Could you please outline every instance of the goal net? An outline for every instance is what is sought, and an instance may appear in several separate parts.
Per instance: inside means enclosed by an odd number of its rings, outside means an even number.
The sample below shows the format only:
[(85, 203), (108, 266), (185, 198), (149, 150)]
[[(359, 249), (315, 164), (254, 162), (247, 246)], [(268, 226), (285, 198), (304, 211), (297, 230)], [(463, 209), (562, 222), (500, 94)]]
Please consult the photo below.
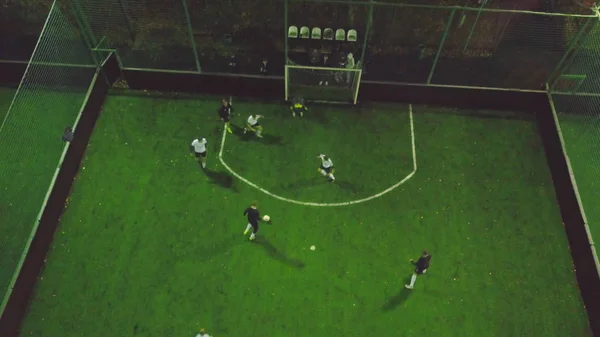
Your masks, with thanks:
[(302, 97), (307, 101), (312, 102), (335, 103), (347, 103), (356, 104), (359, 90), (362, 71), (360, 63), (358, 63), (356, 69), (317, 67), (293, 65), (285, 65), (285, 101), (291, 100), (295, 97)]

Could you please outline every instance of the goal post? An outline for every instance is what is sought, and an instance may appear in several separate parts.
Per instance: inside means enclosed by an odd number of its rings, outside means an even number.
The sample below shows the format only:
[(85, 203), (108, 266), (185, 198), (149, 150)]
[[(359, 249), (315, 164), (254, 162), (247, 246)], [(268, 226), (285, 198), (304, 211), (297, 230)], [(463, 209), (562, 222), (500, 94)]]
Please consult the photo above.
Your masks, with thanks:
[(310, 102), (333, 103), (346, 103), (357, 104), (358, 95), (362, 73), (362, 68), (359, 61), (355, 68), (337, 68), (289, 65), (285, 65), (285, 101), (291, 100), (295, 97), (301, 97)]

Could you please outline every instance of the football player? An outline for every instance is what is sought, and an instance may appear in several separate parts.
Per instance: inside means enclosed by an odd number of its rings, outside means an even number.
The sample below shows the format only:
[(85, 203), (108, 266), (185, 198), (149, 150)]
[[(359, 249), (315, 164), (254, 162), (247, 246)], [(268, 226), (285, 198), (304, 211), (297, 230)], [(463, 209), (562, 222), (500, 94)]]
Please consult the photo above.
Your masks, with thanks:
[(229, 133), (233, 133), (232, 132), (230, 125), (230, 121), (233, 111), (231, 101), (225, 100), (227, 99), (222, 99), (222, 105), (219, 109), (218, 112), (219, 116), (224, 123), (225, 127)]
[[(346, 65), (345, 63), (346, 69), (355, 69), (356, 67), (356, 63), (352, 53), (349, 53), (347, 56)], [(354, 73), (350, 71), (349, 71), (347, 71), (346, 74), (346, 82), (349, 86), (351, 83), (352, 76)]]
[(333, 174), (334, 172), (334, 168), (332, 160), (327, 155), (321, 154), (320, 155), (316, 157), (321, 159), (321, 165), (318, 169), (319, 172), (324, 176), (328, 177), (328, 178), (330, 182), (334, 182), (335, 178)]
[(194, 139), (192, 143), (191, 144), (191, 149), (195, 156), (195, 157), (200, 159), (201, 165), (204, 170), (206, 167), (206, 147), (207, 141), (204, 137), (200, 139)]
[(424, 250), (420, 258), (415, 262), (411, 259), (410, 261), (414, 266), (415, 264), (415, 270), (412, 275), (410, 283), (405, 285), (405, 288), (413, 290), (415, 282), (417, 278), (417, 276), (421, 275), (425, 273), (429, 267), (430, 259), (431, 261), (431, 256), (428, 252)]
[(298, 115), (302, 118), (305, 111), (306, 113), (308, 110), (306, 106), (302, 97), (294, 97), (293, 102), (292, 100), (292, 105), (290, 108), (293, 117), (297, 117), (295, 116)]
[(244, 135), (247, 131), (251, 131), (254, 132), (257, 137), (262, 138), (263, 138), (262, 133), (263, 129), (259, 122), (259, 120), (264, 117), (261, 115), (250, 115), (247, 120), (247, 124), (244, 130)]
[(252, 241), (255, 239), (259, 228), (258, 224), (261, 219), (259, 209), (258, 211), (256, 201), (249, 206), (249, 207), (245, 209), (243, 215), (247, 217), (248, 223), (246, 228), (243, 234), (247, 235), (250, 230), (252, 230), (252, 234), (250, 236), (249, 240)]

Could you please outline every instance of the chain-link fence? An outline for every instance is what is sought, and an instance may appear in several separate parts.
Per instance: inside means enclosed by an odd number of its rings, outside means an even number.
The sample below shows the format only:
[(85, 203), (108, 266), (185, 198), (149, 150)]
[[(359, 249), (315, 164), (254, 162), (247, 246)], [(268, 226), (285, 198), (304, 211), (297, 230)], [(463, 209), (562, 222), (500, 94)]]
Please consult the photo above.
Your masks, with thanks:
[(102, 42), (119, 51), (124, 67), (163, 70), (188, 71), (200, 71), (197, 60), (196, 45), (193, 41), (189, 12), (183, 0), (70, 0), (76, 14), (87, 28), (86, 31), (95, 46)]
[(0, 126), (0, 293), (3, 297), (0, 313), (3, 309), (33, 234), (38, 224), (41, 209), (65, 147), (65, 142), (61, 139), (67, 126), (73, 127), (85, 99), (86, 94), (96, 71), (97, 55), (93, 55), (74, 24), (74, 19), (62, 11), (60, 4), (53, 4), (41, 31), (41, 35), (35, 47), (25, 74), (7, 113)]
[(584, 26), (589, 29), (589, 33), (581, 36), (575, 40), (555, 73), (549, 78), (548, 85), (559, 123), (566, 152), (576, 183), (578, 192), (590, 232), (596, 243), (600, 242), (600, 194), (600, 163), (600, 24), (596, 18), (593, 22), (584, 22)]
[(402, 6), (375, 6), (366, 62), (365, 79), (446, 85), (541, 90), (546, 80), (566, 51), (570, 43), (584, 28), (576, 24), (594, 19), (594, 15), (569, 15), (494, 9), (489, 8)]
[[(550, 2), (524, 1), (448, 0), (371, 2), (367, 1), (267, 0), (233, 0), (215, 1), (193, 0), (64, 0), (64, 6), (80, 23), (89, 44), (117, 49), (124, 67), (166, 71), (212, 72), (283, 75), (285, 63), (291, 60), (294, 64), (311, 65), (311, 52), (327, 55), (330, 66), (336, 66), (336, 51), (345, 54), (352, 52), (363, 68), (365, 80), (450, 85), (540, 90), (573, 41), (588, 32), (586, 23), (595, 17), (594, 13), (579, 6), (565, 8), (574, 14), (562, 14), (543, 12), (555, 10)], [(43, 8), (44, 0), (13, 2), (4, 11), (0, 6), (0, 17), (9, 18), (10, 24), (33, 32), (39, 28), (40, 15), (25, 15), (23, 10), (37, 4), (37, 8)], [(0, 56), (5, 58), (20, 57), (28, 51), (12, 52), (19, 38), (2, 39), (5, 46)], [(3, 29), (5, 36), (18, 36), (14, 29)]]
[[(77, 15), (88, 25), (88, 33), (96, 43), (102, 41), (106, 42), (113, 48), (117, 49), (125, 67), (169, 71), (258, 73), (263, 59), (275, 59), (277, 54), (283, 52), (282, 23), (281, 14), (284, 2), (231, 0), (219, 2), (176, 0), (71, 0)], [(278, 15), (264, 16), (264, 13), (252, 9), (267, 8)], [(283, 73), (283, 67), (278, 70)]]
[[(353, 51), (364, 67), (366, 80), (523, 89), (539, 89), (563, 56), (572, 40), (582, 32), (586, 21), (594, 17), (593, 13), (581, 14), (561, 14), (525, 11), (530, 10), (550, 10), (528, 2), (457, 1), (453, 4), (471, 7), (443, 6), (433, 1), (417, 4), (413, 1), (383, 3), (362, 1), (306, 1), (230, 0), (218, 2), (195, 0), (69, 0), (70, 9), (82, 23), (92, 45), (97, 46), (103, 43), (117, 49), (125, 67), (159, 70), (218, 72), (282, 75), (286, 51), (294, 61), (309, 58), (309, 52), (315, 48), (328, 54), (330, 50)], [(346, 33), (344, 41), (335, 43), (339, 29)], [(348, 41), (349, 30), (356, 31), (356, 41)], [(298, 30), (297, 38), (289, 38), (292, 25)], [(317, 38), (312, 35), (315, 27), (321, 31)], [(302, 40), (302, 29), (310, 35)]]
[(0, 60), (21, 61), (28, 61), (32, 53), (48, 14), (52, 1), (14, 1), (0, 0)]

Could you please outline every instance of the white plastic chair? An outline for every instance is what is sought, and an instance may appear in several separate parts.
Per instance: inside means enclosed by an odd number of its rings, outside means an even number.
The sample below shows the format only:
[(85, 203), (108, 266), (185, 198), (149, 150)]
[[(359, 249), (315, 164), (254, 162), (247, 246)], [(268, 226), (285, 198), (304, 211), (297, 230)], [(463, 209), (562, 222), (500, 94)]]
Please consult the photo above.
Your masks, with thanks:
[(290, 26), (288, 29), (288, 38), (297, 38), (298, 36), (298, 28), (295, 26)]
[(311, 38), (314, 39), (321, 39), (322, 35), (321, 34), (321, 29), (318, 27), (314, 27), (312, 30)]
[(346, 38), (346, 33), (344, 29), (337, 29), (336, 33), (335, 38), (337, 41), (344, 41)]
[(350, 29), (347, 34), (347, 41), (352, 42), (356, 42), (357, 40), (357, 31), (353, 29)]
[(334, 33), (333, 29), (329, 28), (325, 28), (323, 34), (323, 39), (326, 40), (333, 40), (334, 38)]
[(304, 26), (300, 28), (300, 38), (304, 39), (308, 39), (310, 36), (310, 29), (308, 27)]

